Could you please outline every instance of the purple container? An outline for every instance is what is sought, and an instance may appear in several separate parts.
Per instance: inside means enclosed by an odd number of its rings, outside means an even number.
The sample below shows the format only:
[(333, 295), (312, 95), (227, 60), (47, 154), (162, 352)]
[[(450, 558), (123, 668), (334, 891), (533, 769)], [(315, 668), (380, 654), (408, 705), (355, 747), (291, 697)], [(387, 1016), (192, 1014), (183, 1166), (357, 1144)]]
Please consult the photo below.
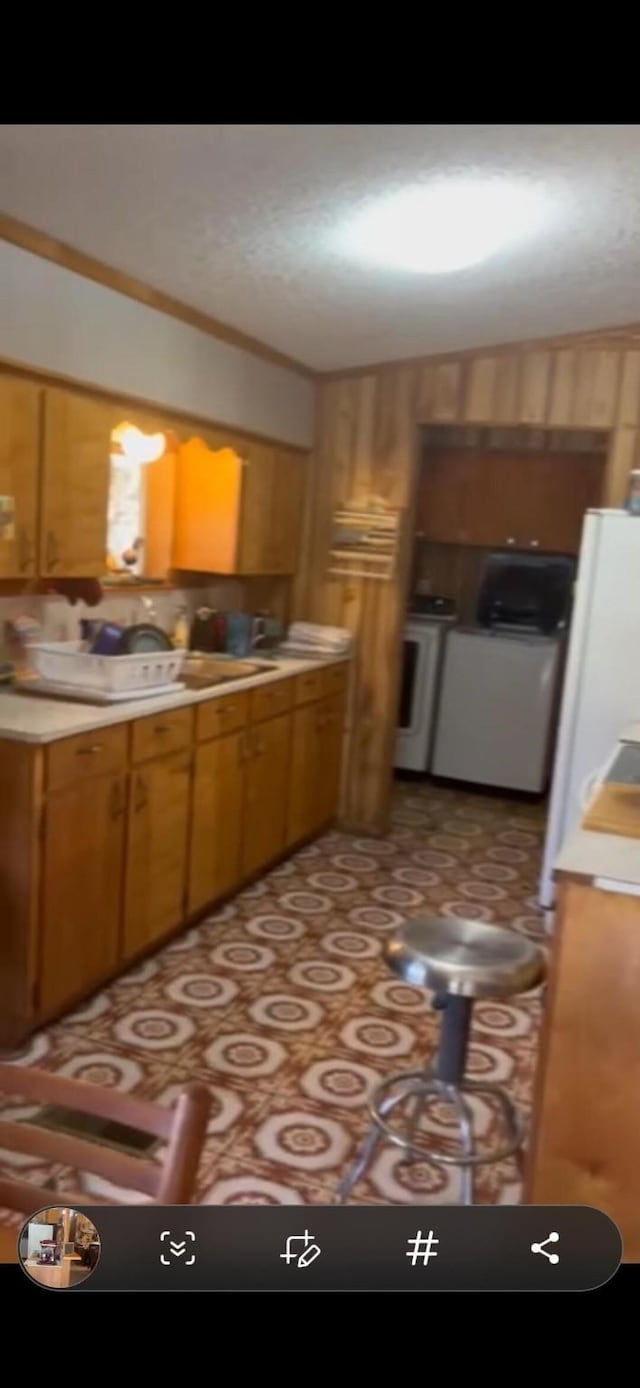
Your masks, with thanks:
[(95, 636), (91, 648), (91, 654), (102, 655), (115, 655), (119, 653), (124, 630), (123, 626), (113, 623), (103, 622)]

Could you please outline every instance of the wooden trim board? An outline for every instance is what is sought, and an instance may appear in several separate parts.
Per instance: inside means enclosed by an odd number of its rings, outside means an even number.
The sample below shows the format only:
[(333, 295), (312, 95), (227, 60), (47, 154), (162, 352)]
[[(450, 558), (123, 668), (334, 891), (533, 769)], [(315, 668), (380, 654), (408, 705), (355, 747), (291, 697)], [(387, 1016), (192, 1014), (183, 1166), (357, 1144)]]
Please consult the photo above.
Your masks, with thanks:
[(248, 334), (225, 323), (67, 244), (48, 234), (6, 214), (0, 214), (0, 238), (62, 267), (189, 325), (232, 346), (310, 379), (318, 374), (307, 366)]

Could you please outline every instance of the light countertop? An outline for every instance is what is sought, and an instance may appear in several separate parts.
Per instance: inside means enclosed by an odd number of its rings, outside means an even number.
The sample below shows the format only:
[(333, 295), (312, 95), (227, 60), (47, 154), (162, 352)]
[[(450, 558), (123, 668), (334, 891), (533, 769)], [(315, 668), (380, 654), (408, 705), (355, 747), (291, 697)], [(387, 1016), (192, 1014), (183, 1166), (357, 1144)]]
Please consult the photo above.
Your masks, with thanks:
[[(17, 692), (14, 687), (0, 688), (0, 739), (40, 744), (177, 708), (190, 706), (332, 665), (349, 661), (350, 656), (332, 656), (312, 659), (292, 657), (273, 659), (273, 668), (243, 679), (228, 681), (217, 686), (196, 690), (187, 689), (159, 697), (150, 697), (113, 704), (98, 705)], [(265, 659), (258, 654), (248, 658)]]
[[(565, 875), (586, 880), (602, 890), (619, 891), (624, 894), (640, 895), (640, 839), (616, 834), (610, 834), (584, 829), (578, 824), (568, 835), (555, 862), (554, 875), (561, 877)], [(640, 742), (640, 722), (626, 728), (620, 742)], [(617, 745), (610, 759), (612, 763), (621, 743)]]

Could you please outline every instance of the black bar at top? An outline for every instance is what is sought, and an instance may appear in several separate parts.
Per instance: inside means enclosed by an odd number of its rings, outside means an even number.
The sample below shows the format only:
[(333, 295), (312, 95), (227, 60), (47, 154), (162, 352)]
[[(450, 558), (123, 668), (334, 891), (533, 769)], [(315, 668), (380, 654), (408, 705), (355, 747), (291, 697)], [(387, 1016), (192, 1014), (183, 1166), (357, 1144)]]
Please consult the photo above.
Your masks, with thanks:
[(280, 1206), (276, 1207), (136, 1206), (85, 1206), (81, 1209), (95, 1222), (101, 1239), (101, 1256), (94, 1273), (69, 1293), (75, 1295), (116, 1290), (198, 1291), (439, 1290), (590, 1290), (610, 1280), (623, 1256), (619, 1229), (607, 1215), (590, 1207), (566, 1206), (463, 1207), (445, 1206), (371, 1207)]

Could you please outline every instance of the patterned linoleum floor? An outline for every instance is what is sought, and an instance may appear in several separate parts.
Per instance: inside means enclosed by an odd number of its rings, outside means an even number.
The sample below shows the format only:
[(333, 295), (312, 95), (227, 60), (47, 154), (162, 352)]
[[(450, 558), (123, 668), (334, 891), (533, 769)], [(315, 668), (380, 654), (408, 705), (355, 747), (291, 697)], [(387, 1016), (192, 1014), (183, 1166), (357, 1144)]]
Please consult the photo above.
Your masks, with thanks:
[[(199, 1170), (197, 1199), (209, 1203), (328, 1203), (366, 1130), (366, 1097), (379, 1078), (423, 1064), (433, 1049), (439, 1021), (427, 994), (396, 981), (380, 958), (384, 940), (404, 918), (431, 912), (494, 921), (543, 943), (545, 930), (535, 898), (544, 820), (543, 806), (403, 781), (396, 786), (392, 832), (386, 840), (362, 839), (331, 831), (62, 1020), (34, 1037), (12, 1057), (16, 1064), (33, 1064), (169, 1104), (185, 1081), (201, 1078), (212, 1091), (213, 1108)], [(540, 990), (505, 1002), (476, 1004), (468, 1074), (501, 1083), (525, 1113), (530, 1105), (540, 1011)], [(458, 1199), (457, 1171), (428, 1163), (407, 1164), (398, 1149), (383, 1143), (369, 1171), (354, 1190), (352, 1200), (369, 1203), (445, 1203)], [(481, 1169), (476, 1179), (475, 1200), (513, 1203), (520, 1194), (515, 1163), (511, 1160)], [(58, 1190), (78, 1188), (75, 1173), (21, 1159), (20, 1173), (37, 1181), (54, 1179)], [(423, 1120), (424, 1131), (450, 1151), (450, 1113), (435, 1106)], [(479, 1142), (492, 1138), (497, 1118), (486, 1100), (473, 1099)], [(110, 1195), (105, 1181), (83, 1178), (87, 1193)], [(16, 1158), (0, 1150), (0, 1168), (15, 1167)]]

